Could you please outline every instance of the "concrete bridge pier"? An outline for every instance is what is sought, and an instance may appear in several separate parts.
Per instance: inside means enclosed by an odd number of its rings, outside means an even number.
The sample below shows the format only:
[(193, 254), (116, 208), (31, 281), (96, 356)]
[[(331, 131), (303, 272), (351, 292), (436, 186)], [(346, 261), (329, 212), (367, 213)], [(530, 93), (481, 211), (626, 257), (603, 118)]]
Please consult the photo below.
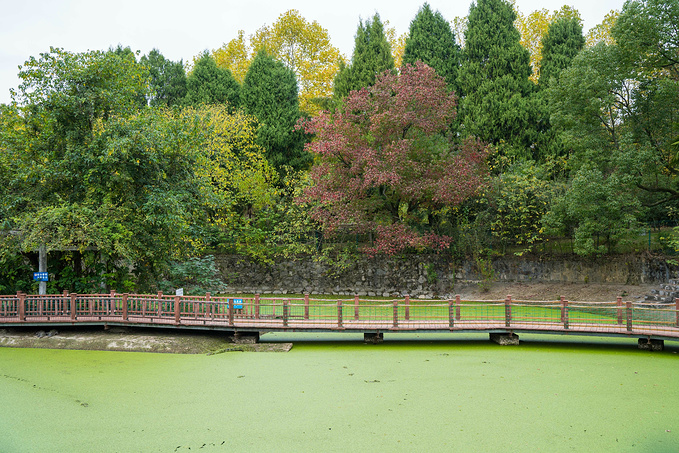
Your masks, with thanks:
[(513, 333), (509, 332), (510, 333), (490, 333), (490, 340), (500, 345), (519, 345), (519, 336)]
[(256, 331), (237, 331), (230, 333), (229, 337), (230, 337), (233, 343), (240, 344), (252, 344), (259, 343), (260, 336), (260, 332)]
[(638, 349), (644, 350), (655, 351), (664, 351), (664, 340), (659, 339), (645, 338), (638, 338)]
[(377, 332), (365, 332), (364, 335), (364, 342), (366, 343), (370, 343), (375, 344), (382, 343), (384, 338), (383, 333)]

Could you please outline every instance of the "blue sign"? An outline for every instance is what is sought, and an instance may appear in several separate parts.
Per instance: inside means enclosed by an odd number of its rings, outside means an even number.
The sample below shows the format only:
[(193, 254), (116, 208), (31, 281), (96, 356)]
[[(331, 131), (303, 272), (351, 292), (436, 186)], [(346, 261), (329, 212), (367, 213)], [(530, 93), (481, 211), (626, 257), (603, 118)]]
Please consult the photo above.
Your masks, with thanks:
[(46, 282), (49, 281), (48, 274), (48, 272), (34, 272), (33, 275), (33, 280), (36, 281), (42, 281)]
[(235, 309), (243, 309), (243, 300), (241, 299), (233, 299), (234, 310)]

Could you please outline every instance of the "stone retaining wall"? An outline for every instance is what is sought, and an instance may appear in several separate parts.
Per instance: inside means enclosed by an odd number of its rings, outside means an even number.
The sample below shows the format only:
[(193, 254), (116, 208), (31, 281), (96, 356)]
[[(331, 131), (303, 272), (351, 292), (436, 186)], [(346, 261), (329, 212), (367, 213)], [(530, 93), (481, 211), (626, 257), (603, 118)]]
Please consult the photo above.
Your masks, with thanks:
[[(402, 296), (409, 293), (412, 297), (429, 298), (453, 294), (455, 283), (483, 281), (484, 277), (479, 271), (479, 266), (473, 261), (454, 262), (438, 255), (413, 255), (402, 258), (361, 258), (340, 271), (332, 266), (316, 262), (312, 257), (304, 256), (288, 260), (282, 260), (270, 265), (257, 264), (245, 257), (236, 255), (219, 255), (216, 259), (231, 291), (247, 293), (271, 293), (275, 294), (296, 293), (383, 296)], [(677, 268), (671, 266), (661, 257), (628, 255), (594, 260), (567, 258), (503, 257), (492, 260), (492, 279), (496, 281), (509, 281), (634, 284), (667, 282), (677, 275)]]

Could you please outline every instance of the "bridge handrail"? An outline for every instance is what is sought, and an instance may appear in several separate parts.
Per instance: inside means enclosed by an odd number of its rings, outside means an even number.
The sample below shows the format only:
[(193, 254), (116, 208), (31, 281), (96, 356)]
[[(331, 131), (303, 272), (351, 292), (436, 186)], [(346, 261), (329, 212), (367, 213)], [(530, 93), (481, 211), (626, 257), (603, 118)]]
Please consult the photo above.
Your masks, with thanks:
[(339, 329), (383, 329), (398, 330), (411, 329), (472, 328), (484, 325), (488, 328), (560, 330), (565, 331), (585, 330), (595, 332), (616, 331), (630, 334), (641, 331), (662, 332), (667, 335), (679, 337), (679, 298), (671, 306), (653, 306), (646, 303), (623, 302), (621, 297), (609, 302), (590, 302), (561, 300), (541, 301), (513, 300), (510, 295), (503, 300), (464, 300), (459, 296), (444, 300), (397, 299), (385, 300), (366, 300), (359, 297), (330, 299), (305, 297), (215, 296), (208, 294), (197, 296), (183, 296), (158, 294), (80, 294), (68, 293), (44, 295), (26, 294), (20, 292), (15, 295), (0, 295), (0, 323), (45, 322), (144, 322), (156, 324), (192, 325), (196, 324), (254, 328), (305, 328), (314, 325)]

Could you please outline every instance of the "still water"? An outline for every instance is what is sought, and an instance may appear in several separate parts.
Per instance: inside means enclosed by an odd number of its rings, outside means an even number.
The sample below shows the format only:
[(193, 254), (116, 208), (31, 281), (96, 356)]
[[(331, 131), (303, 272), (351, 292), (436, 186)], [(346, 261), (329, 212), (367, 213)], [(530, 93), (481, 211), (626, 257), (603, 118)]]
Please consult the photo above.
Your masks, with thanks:
[(194, 355), (0, 348), (0, 452), (65, 452), (356, 451), (376, 448), (387, 451), (617, 451), (670, 452), (679, 450), (679, 342), (667, 342), (663, 353), (636, 350), (636, 340), (521, 335), (521, 346), (497, 346), (484, 335), (447, 336), (437, 335), (386, 336), (384, 344), (367, 346), (359, 335), (266, 334), (261, 341), (293, 341), (295, 345), (289, 353), (255, 353), (231, 352), (215, 355)]

